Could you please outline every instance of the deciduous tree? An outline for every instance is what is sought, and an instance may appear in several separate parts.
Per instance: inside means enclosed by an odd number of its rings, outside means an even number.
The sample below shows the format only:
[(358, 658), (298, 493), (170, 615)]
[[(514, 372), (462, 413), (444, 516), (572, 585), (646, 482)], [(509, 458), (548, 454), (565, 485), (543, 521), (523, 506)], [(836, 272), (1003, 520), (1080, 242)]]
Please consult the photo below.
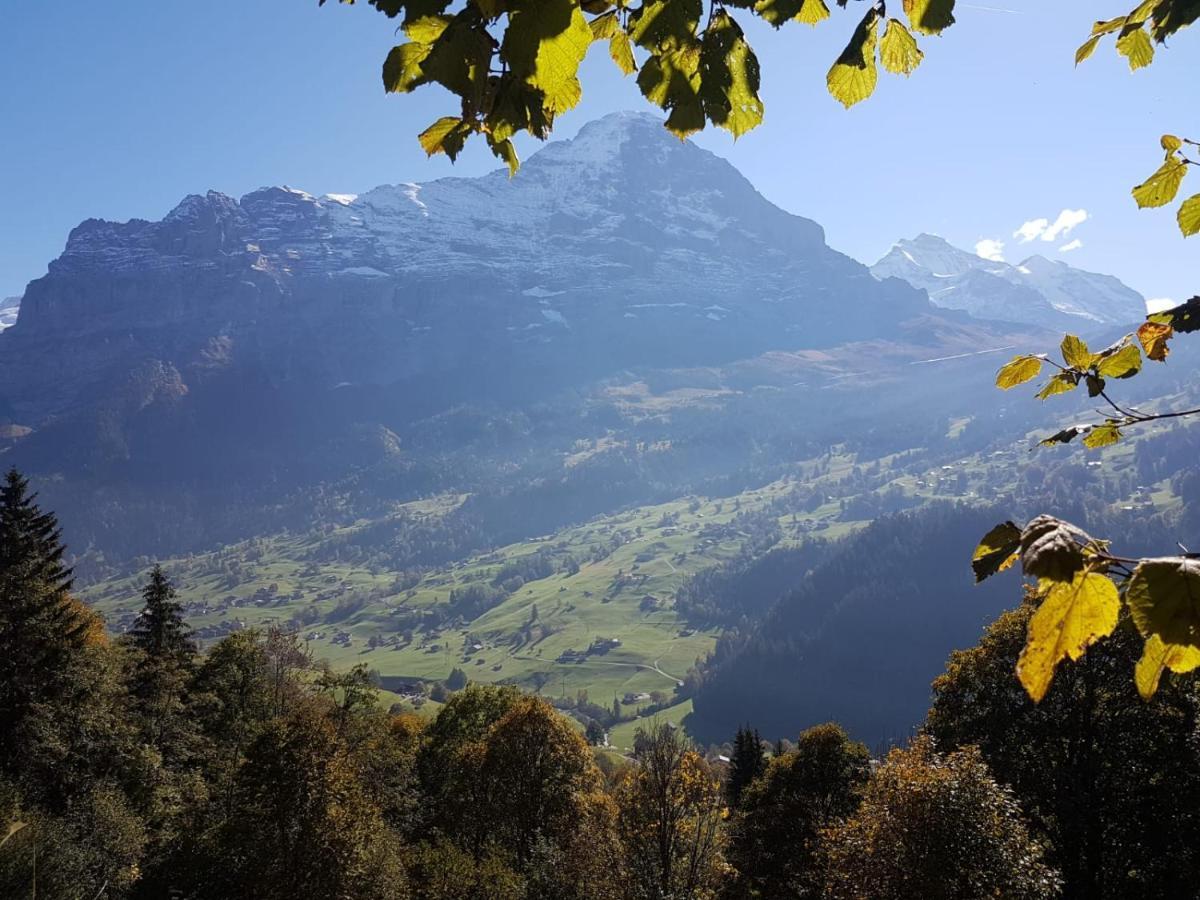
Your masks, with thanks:
[(1003, 897), (1007, 900), (1039, 900), (1059, 896), (1058, 875), (1042, 861), (1042, 848), (1030, 835), (1014, 795), (995, 781), (977, 749), (968, 747), (942, 756), (929, 738), (918, 738), (909, 748), (893, 750), (868, 781), (861, 806), (852, 818), (827, 830), (825, 837), (828, 869), (828, 897), (834, 900), (975, 900)]

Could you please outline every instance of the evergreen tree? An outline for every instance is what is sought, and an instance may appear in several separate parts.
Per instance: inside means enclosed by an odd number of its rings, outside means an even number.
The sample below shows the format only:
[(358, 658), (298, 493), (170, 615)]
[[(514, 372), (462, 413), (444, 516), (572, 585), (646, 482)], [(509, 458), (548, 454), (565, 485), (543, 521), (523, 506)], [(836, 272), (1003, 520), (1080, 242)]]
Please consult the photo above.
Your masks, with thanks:
[(156, 565), (151, 572), (143, 593), (144, 608), (129, 633), (129, 642), (137, 652), (132, 660), (129, 689), (143, 724), (143, 739), (160, 752), (165, 751), (164, 743), (182, 720), (186, 688), (192, 673), (196, 648), (182, 614), (182, 607), (176, 599), (176, 591), (160, 567)]
[(65, 550), (55, 516), (40, 510), (25, 478), (12, 468), (0, 488), (0, 773), (15, 774), (23, 759), (36, 752), (35, 744), (56, 728), (55, 706), (73, 694), (74, 663), (96, 631), (96, 618), (70, 596), (71, 571), (63, 562)]
[(30, 493), (28, 481), (14, 468), (10, 468), (0, 489), (0, 572), (19, 572), (25, 578), (38, 580), (51, 590), (65, 597), (72, 587), (72, 572), (64, 563), (65, 547), (61, 540), (61, 530), (53, 513), (43, 513), (36, 503), (36, 494)]
[(767, 762), (759, 733), (748, 726), (739, 728), (735, 737), (726, 786), (727, 797), (730, 807), (736, 807), (739, 803), (743, 791), (765, 771)]
[(196, 648), (182, 614), (182, 605), (178, 602), (175, 589), (159, 565), (155, 565), (143, 590), (144, 609), (129, 632), (133, 644), (149, 656), (156, 658), (171, 657), (180, 660), (190, 660), (195, 654)]

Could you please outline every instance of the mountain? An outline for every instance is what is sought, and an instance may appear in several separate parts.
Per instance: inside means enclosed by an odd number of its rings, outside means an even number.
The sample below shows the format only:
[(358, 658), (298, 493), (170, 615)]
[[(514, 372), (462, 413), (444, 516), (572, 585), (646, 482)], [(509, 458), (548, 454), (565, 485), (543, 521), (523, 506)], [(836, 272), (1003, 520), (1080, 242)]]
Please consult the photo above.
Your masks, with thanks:
[(618, 113), (583, 127), (576, 139), (548, 144), (511, 181), (505, 173), (380, 187), (360, 195), (314, 196), (289, 187), (262, 188), (237, 200), (215, 192), (187, 197), (160, 222), (87, 220), (71, 232), (64, 254), (26, 291), (21, 322), (5, 336), (0, 371), (2, 390), (26, 426), (94, 402), (97, 387), (139, 367), (159, 367), (178, 392), (235, 367), (259, 372), (272, 383), (325, 392), (340, 386), (403, 385), (428, 408), (468, 396), (522, 396), (551, 382), (571, 384), (639, 363), (694, 365), (741, 358), (771, 349), (829, 345), (860, 334), (881, 335), (892, 323), (928, 309), (923, 297), (905, 286), (876, 284), (862, 265), (826, 247), (820, 226), (770, 205), (727, 161), (673, 137), (651, 116)]
[(0, 331), (12, 326), (16, 321), (21, 298), (19, 297), (0, 298)]
[[(820, 225), (772, 206), (729, 162), (671, 135), (651, 116), (618, 113), (585, 125), (574, 139), (547, 144), (510, 179), (505, 171), (319, 197), (291, 187), (266, 187), (237, 199), (215, 192), (188, 196), (159, 222), (86, 220), (71, 232), (62, 255), (24, 293), (19, 321), (0, 335), (0, 452), (36, 477), (45, 496), (74, 526), (73, 542), (119, 554), (186, 552), (269, 530), (387, 513), (387, 504), (445, 491), (473, 494), (463, 525), (465, 546), (534, 534), (632, 502), (685, 493), (716, 478), (745, 484), (800, 452), (851, 438), (896, 453), (945, 430), (945, 422), (916, 410), (917, 399), (944, 398), (948, 410), (966, 396), (965, 380), (948, 380), (924, 364), (1043, 341), (1035, 330), (998, 326), (931, 305), (925, 293), (901, 281), (875, 279), (866, 267), (827, 246)], [(578, 440), (652, 450), (597, 454), (567, 466)], [(882, 377), (920, 380), (922, 387), (892, 394), (880, 390)], [(963, 362), (982, 383), (991, 365)]]
[(922, 234), (911, 240), (901, 240), (870, 269), (879, 280), (895, 277), (927, 291), (933, 304), (944, 308), (965, 310), (978, 318), (1026, 323), (1060, 329), (1092, 329), (1108, 325), (1127, 325), (1145, 316), (1145, 298), (1113, 277), (1089, 272), (1035, 254), (1017, 265), (986, 259), (957, 247), (934, 235)]

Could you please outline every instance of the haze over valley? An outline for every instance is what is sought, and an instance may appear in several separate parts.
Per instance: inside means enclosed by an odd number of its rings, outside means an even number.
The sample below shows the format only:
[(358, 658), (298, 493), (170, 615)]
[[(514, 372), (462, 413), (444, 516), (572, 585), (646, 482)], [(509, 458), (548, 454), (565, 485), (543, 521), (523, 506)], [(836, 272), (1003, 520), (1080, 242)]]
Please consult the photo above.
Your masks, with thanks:
[[(18, 321), (0, 336), (0, 422), (5, 458), (29, 474), (64, 521), (83, 592), (118, 632), (133, 625), (146, 558), (161, 559), (186, 601), (188, 620), (206, 642), (246, 627), (285, 626), (338, 666), (366, 662), (394, 692), (414, 696), (463, 667), (472, 680), (509, 683), (562, 700), (583, 691), (630, 722), (662, 709), (712, 741), (736, 726), (747, 709), (769, 737), (786, 736), (798, 722), (835, 718), (872, 745), (897, 739), (921, 721), (932, 676), (1013, 598), (1011, 586), (971, 590), (968, 567), (937, 567), (936, 558), (967, 559), (984, 518), (1036, 511), (1066, 485), (1085, 480), (1087, 521), (1169, 527), (1181, 490), (1175, 470), (1147, 462), (1163, 452), (1153, 433), (1093, 459), (1027, 449), (1061, 412), (989, 393), (994, 369), (1017, 349), (1053, 346), (1059, 327), (1107, 343), (1144, 316), (1144, 298), (1115, 279), (1034, 258), (1016, 266), (987, 261), (927, 234), (904, 241), (870, 269), (827, 246), (819, 224), (773, 207), (727, 161), (667, 134), (652, 115), (619, 112), (586, 125), (574, 139), (549, 143), (511, 181), (504, 172), (316, 197), (292, 187), (266, 188), (236, 199), (211, 191), (187, 197), (160, 222), (87, 220), (72, 231), (63, 254), (24, 293)], [(863, 548), (872, 520), (900, 515), (893, 528), (923, 536), (907, 559), (941, 579), (903, 607), (873, 591), (862, 567), (818, 589)], [(840, 681), (863, 639), (855, 619), (884, 607), (903, 609), (879, 638), (912, 628), (914, 638), (879, 648), (859, 690)], [(1177, 364), (1137, 385), (1142, 396), (1170, 404), (1189, 392), (1191, 357), (1182, 350)], [(815, 669), (796, 694), (772, 687), (765, 652)], [(754, 635), (768, 621), (770, 647)]]

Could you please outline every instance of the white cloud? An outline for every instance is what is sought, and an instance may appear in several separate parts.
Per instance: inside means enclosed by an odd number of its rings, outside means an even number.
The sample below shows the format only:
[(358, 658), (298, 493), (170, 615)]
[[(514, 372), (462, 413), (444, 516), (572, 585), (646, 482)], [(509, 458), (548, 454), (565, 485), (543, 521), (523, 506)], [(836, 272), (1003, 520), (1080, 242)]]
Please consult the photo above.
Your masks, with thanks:
[(1003, 251), (1004, 249), (1004, 242), (993, 239), (982, 239), (975, 244), (975, 251), (977, 255), (985, 259), (999, 262), (1004, 261)]
[(1074, 210), (1070, 209), (1063, 209), (1052, 224), (1047, 218), (1039, 218), (1026, 221), (1013, 233), (1013, 237), (1018, 238), (1021, 243), (1028, 243), (1040, 238), (1043, 242), (1051, 242), (1065, 236), (1077, 226), (1089, 218), (1087, 211), (1083, 209)]
[(1081, 248), (1084, 242), (1077, 238), (1059, 247), (1059, 252), (1066, 253)]
[(1021, 243), (1027, 243), (1032, 241), (1043, 234), (1049, 225), (1049, 220), (1044, 218), (1040, 218), (1025, 222), (1018, 230), (1013, 233), (1013, 237), (1019, 238)]
[(1052, 242), (1061, 236), (1065, 236), (1078, 225), (1087, 220), (1088, 214), (1086, 210), (1082, 209), (1077, 210), (1063, 209), (1054, 223), (1042, 233), (1041, 240), (1048, 242)]
[(1172, 308), (1178, 304), (1172, 298), (1153, 298), (1146, 300), (1147, 313), (1151, 314)]

